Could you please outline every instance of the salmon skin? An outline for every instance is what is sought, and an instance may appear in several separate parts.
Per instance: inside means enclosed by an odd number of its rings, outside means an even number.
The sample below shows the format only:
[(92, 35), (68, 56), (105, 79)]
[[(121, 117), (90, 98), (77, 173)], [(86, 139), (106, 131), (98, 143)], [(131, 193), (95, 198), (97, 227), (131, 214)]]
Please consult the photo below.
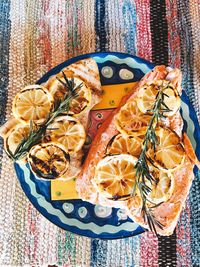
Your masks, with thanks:
[[(114, 110), (98, 130), (92, 144), (77, 181), (76, 187), (80, 198), (91, 203), (118, 208), (125, 208), (130, 218), (142, 226), (148, 229), (148, 225), (144, 220), (141, 211), (141, 207), (139, 208), (134, 198), (130, 198), (127, 200), (122, 201), (105, 199), (96, 188), (94, 181), (95, 169), (99, 161), (106, 156), (106, 149), (109, 142), (115, 135), (119, 133), (115, 125), (115, 117), (118, 113), (123, 105), (130, 101), (134, 100), (138, 92), (142, 86), (149, 82), (152, 82), (158, 80), (166, 80), (171, 82), (171, 83), (177, 90), (180, 96), (182, 91), (181, 85), (182, 79), (182, 75), (180, 70), (161, 65), (156, 67), (148, 73), (136, 84), (128, 95), (123, 98), (118, 108)], [(154, 208), (154, 217), (163, 225), (163, 229), (156, 228), (157, 233), (161, 235), (171, 235), (173, 232), (182, 209), (186, 200), (194, 176), (193, 171), (194, 164), (199, 164), (190, 142), (185, 133), (183, 138), (182, 130), (183, 126), (183, 121), (179, 111), (175, 115), (166, 118), (163, 124), (178, 134), (184, 144), (186, 153), (185, 161), (183, 165), (173, 173), (175, 179), (173, 192), (169, 200), (160, 205), (156, 208)]]

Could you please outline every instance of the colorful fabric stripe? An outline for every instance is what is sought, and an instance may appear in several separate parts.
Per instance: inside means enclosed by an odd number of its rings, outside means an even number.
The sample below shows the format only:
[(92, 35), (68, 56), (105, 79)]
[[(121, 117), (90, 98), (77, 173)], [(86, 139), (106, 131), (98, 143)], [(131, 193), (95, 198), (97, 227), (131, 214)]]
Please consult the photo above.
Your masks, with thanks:
[[(183, 80), (183, 85), (193, 105), (195, 105), (195, 94), (193, 89), (195, 84), (194, 79), (194, 68), (193, 48), (192, 35), (191, 20), (190, 15), (188, 11), (190, 10), (189, 2), (178, 1), (178, 7), (180, 8), (181, 12), (178, 13), (179, 17), (179, 20), (181, 24), (182, 31), (180, 32), (181, 38), (181, 60), (182, 58), (181, 65), (184, 79)], [(196, 256), (198, 256), (199, 246), (193, 245), (194, 240), (196, 240), (196, 242), (200, 241), (200, 237), (198, 235), (198, 228), (199, 224), (197, 216), (197, 211), (200, 211), (199, 204), (199, 197), (196, 193), (199, 187), (199, 177), (197, 174), (193, 182), (192, 189), (189, 197), (191, 209), (190, 207), (191, 214), (190, 217), (190, 236), (193, 241), (190, 243), (192, 244), (190, 248), (193, 251), (189, 254), (189, 258), (184, 256), (189, 252), (184, 251), (184, 245), (181, 249), (181, 253), (180, 254), (182, 258), (187, 258), (193, 266), (198, 265), (199, 261)]]
[(136, 6), (137, 22), (136, 41), (137, 39), (137, 56), (144, 58), (147, 60), (152, 61), (152, 40), (151, 36), (150, 17), (150, 0), (143, 1), (137, 0), (135, 2)]
[(152, 61), (156, 64), (168, 64), (168, 27), (166, 17), (166, 6), (164, 1), (160, 0), (156, 1), (152, 0), (150, 0), (150, 15), (151, 13), (150, 20), (152, 39)]
[(179, 23), (178, 16), (177, 0), (172, 1), (168, 0), (166, 0), (166, 16), (168, 27), (168, 61), (170, 66), (174, 67), (181, 68), (181, 55), (180, 46), (181, 40)]
[[(152, 42), (152, 61), (156, 64), (163, 64), (168, 65), (168, 27), (166, 13), (166, 4), (161, 1), (150, 1), (150, 12), (151, 16), (150, 19), (151, 30)], [(164, 237), (158, 236), (158, 265), (163, 264), (167, 266), (168, 264), (172, 264), (172, 266), (176, 266), (176, 232), (170, 237)]]
[[(6, 114), (6, 110), (7, 94), (9, 78), (9, 53), (10, 31), (11, 27), (10, 16), (10, 1), (2, 0), (0, 6), (0, 64), (1, 68), (0, 69), (0, 125), (5, 122)], [(6, 185), (1, 183), (0, 188), (0, 245), (1, 249), (0, 258), (0, 262), (1, 266), (4, 261), (10, 261), (9, 251), (13, 245), (9, 241), (9, 236), (4, 234), (10, 231), (10, 225), (7, 223), (10, 217), (9, 210), (12, 212), (12, 209), (8, 209), (7, 205), (9, 202), (9, 198), (11, 198), (13, 194), (5, 194), (7, 186), (13, 186), (9, 183)], [(3, 143), (1, 138), (0, 141), (0, 175), (2, 180), (6, 173), (3, 171), (2, 167), (5, 163), (5, 155), (3, 151)], [(6, 170), (9, 171), (9, 169)]]
[[(9, 49), (10, 29), (10, 21), (9, 17), (10, 9), (10, 1), (3, 0), (1, 5), (0, 8), (0, 40), (1, 48), (0, 63), (1, 67), (0, 74), (2, 78), (0, 80), (0, 104), (1, 102), (0, 109), (0, 125), (4, 123), (5, 121), (5, 114), (7, 99), (7, 89), (9, 80), (8, 76), (9, 72), (8, 73), (9, 55)], [(2, 139), (0, 139), (0, 169), (1, 171), (2, 152), (3, 154), (2, 145), (3, 147)]]
[[(137, 55), (146, 59), (152, 61), (153, 54), (152, 51), (152, 46), (154, 45), (155, 47), (155, 41), (153, 45), (153, 38), (152, 25), (153, 21), (150, 21), (151, 17), (150, 1), (145, 1), (145, 3), (140, 2), (142, 1), (137, 0), (136, 2), (135, 0), (136, 5), (137, 23), (137, 30), (136, 32), (137, 36), (136, 41), (137, 39), (136, 45), (137, 43)], [(158, 238), (153, 234), (148, 232), (143, 234), (140, 237), (140, 247), (139, 245), (140, 253), (140, 261), (138, 265), (139, 266), (158, 266)]]
[[(180, 46), (182, 41), (183, 36), (180, 35), (180, 30), (178, 24), (179, 20), (178, 15), (177, 1), (170, 2), (172, 1), (166, 1), (167, 11), (167, 17), (169, 29), (168, 42), (169, 40), (169, 61), (170, 65), (176, 67), (181, 68), (184, 72), (184, 66), (181, 62), (181, 53)], [(178, 225), (176, 228), (176, 233), (177, 239), (176, 246), (177, 262), (177, 266), (191, 266), (192, 264), (190, 254), (191, 256), (191, 249), (190, 244), (191, 240), (190, 235), (190, 216), (191, 218), (189, 202), (187, 202), (185, 208), (181, 214)], [(184, 19), (185, 14), (184, 12), (179, 15), (183, 16), (182, 19)]]
[[(96, 43), (96, 51), (104, 51), (106, 50), (107, 42), (106, 32), (105, 25), (105, 1), (97, 0), (95, 2), (95, 12), (96, 16), (95, 21)], [(104, 267), (106, 263), (106, 246), (103, 241), (95, 239), (91, 241), (91, 261), (90, 266), (93, 267), (97, 266), (102, 263), (103, 263)]]
[(176, 246), (177, 260), (177, 266), (192, 266), (191, 255), (191, 248), (190, 243), (191, 245), (190, 227), (190, 223), (191, 213), (189, 203), (187, 202), (184, 210), (181, 214), (178, 225), (177, 224), (176, 230), (177, 242)]
[(101, 266), (106, 266), (107, 258), (107, 242), (102, 240), (94, 239), (91, 243), (91, 265), (89, 266), (93, 267), (103, 265)]
[(158, 239), (155, 234), (154, 234), (151, 232), (147, 232), (143, 234), (142, 234), (140, 238), (140, 266), (153, 266), (157, 267), (158, 265), (158, 257), (159, 250), (160, 248), (158, 246)]
[[(180, 32), (181, 38), (181, 49), (182, 53), (181, 58), (182, 59), (181, 64), (183, 72), (183, 86), (186, 90), (191, 102), (197, 111), (199, 121), (200, 121), (199, 110), (199, 89), (197, 89), (200, 80), (198, 72), (199, 66), (197, 62), (199, 55), (197, 51), (198, 42), (197, 40), (199, 33), (199, 24), (198, 26), (199, 17), (198, 15), (200, 11), (199, 3), (196, 1), (178, 1), (178, 8), (182, 11), (178, 13), (182, 31)], [(199, 232), (200, 222), (199, 218), (200, 206), (200, 197), (197, 193), (200, 187), (200, 173), (195, 168), (196, 172), (195, 178), (193, 182), (189, 197), (189, 208), (190, 212), (186, 218), (189, 223), (189, 227), (190, 237), (188, 234), (187, 237), (191, 240), (189, 248), (191, 251), (189, 254), (187, 250), (187, 246), (185, 246), (185, 250), (182, 254), (182, 257), (188, 258), (189, 264), (196, 266), (200, 265), (200, 259), (199, 255), (200, 247), (200, 236)], [(186, 252), (188, 256), (186, 257)]]
[(170, 266), (176, 266), (177, 262), (176, 255), (176, 232), (175, 232), (169, 237), (158, 237), (158, 246), (159, 244), (158, 251), (159, 258), (158, 261), (159, 265), (165, 264), (163, 265), (168, 266), (170, 263)]
[(106, 49), (107, 39), (106, 35), (105, 20), (105, 1), (103, 0), (96, 0), (95, 8), (96, 16), (95, 22), (96, 38), (96, 50), (99, 51), (105, 51)]
[(110, 1), (105, 1), (105, 24), (107, 35), (107, 51), (112, 51), (127, 52), (132, 54), (136, 54), (136, 21), (137, 21), (135, 4), (134, 1), (129, 0), (121, 1), (117, 1), (119, 2), (108, 0)]
[[(133, 1), (127, 0), (123, 2), (122, 9), (123, 27), (122, 25), (123, 32), (125, 29), (125, 33), (123, 36), (124, 43), (126, 52), (132, 54), (136, 54), (136, 29), (137, 17), (135, 4)], [(116, 22), (119, 23), (119, 21), (116, 17)]]
[(188, 13), (189, 9), (189, 2), (187, 1), (177, 1), (178, 9), (178, 14), (179, 22), (181, 26), (180, 36), (181, 38), (181, 64), (183, 75), (183, 87), (186, 91), (189, 97), (190, 97), (190, 100), (194, 105), (193, 79), (193, 70), (194, 72), (193, 65), (193, 59), (192, 55), (193, 51), (192, 34), (191, 24), (190, 19), (190, 17)]
[[(194, 105), (196, 108), (196, 110), (198, 118), (200, 118), (200, 89), (199, 91), (200, 83), (199, 77), (200, 69), (199, 63), (200, 61), (199, 46), (199, 42), (200, 22), (200, 15), (199, 17), (200, 11), (200, 4), (198, 0), (193, 0), (195, 1), (190, 0), (189, 3), (189, 14), (193, 14), (189, 17), (192, 31), (192, 35), (193, 51), (191, 55), (193, 58), (193, 84), (195, 91), (194, 89), (193, 100)], [(195, 78), (197, 77), (198, 79)]]

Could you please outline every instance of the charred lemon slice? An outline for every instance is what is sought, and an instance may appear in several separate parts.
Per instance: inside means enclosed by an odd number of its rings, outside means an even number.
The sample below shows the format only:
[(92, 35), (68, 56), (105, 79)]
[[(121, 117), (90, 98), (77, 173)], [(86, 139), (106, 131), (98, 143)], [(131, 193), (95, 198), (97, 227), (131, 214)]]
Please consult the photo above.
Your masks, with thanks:
[(28, 161), (30, 165), (32, 170), (38, 177), (46, 179), (55, 179), (63, 175), (69, 168), (70, 157), (68, 153), (58, 145), (53, 143), (47, 143), (45, 144), (40, 144), (33, 147), (31, 149), (28, 155)]
[[(139, 109), (142, 113), (146, 113), (153, 109), (156, 99), (156, 97), (159, 91), (162, 90), (164, 94), (164, 98), (163, 100), (166, 105), (170, 110), (170, 112), (164, 112), (162, 113), (166, 116), (171, 116), (175, 114), (180, 107), (181, 101), (178, 92), (169, 81), (163, 80), (157, 80), (152, 83), (146, 84), (141, 88), (140, 89), (137, 95), (136, 102), (137, 100), (137, 105)], [(161, 106), (161, 108), (166, 109), (166, 107), (165, 106)]]
[(44, 122), (48, 113), (50, 112), (53, 106), (53, 98), (51, 94), (44, 87), (40, 85), (30, 85), (26, 87), (16, 95), (13, 101), (13, 114), (15, 118), (24, 123), (28, 123), (32, 120), (34, 123), (39, 124)]
[(165, 171), (172, 171), (179, 167), (183, 164), (185, 157), (185, 150), (182, 144), (179, 136), (173, 131), (168, 128), (164, 128), (160, 127), (156, 130), (157, 142), (156, 149), (149, 149), (147, 153), (150, 158), (154, 161), (154, 165), (159, 169)]
[(135, 180), (136, 171), (134, 167), (138, 159), (131, 155), (125, 154), (120, 154), (122, 155), (107, 156), (99, 162), (96, 168), (94, 181), (100, 193), (105, 197), (109, 199), (116, 200), (124, 200), (130, 197), (131, 193), (133, 192), (133, 188)]
[(110, 155), (123, 154), (130, 154), (137, 157), (140, 155), (141, 151), (142, 139), (138, 137), (134, 136), (119, 134), (115, 136), (111, 139), (107, 147), (106, 153)]
[[(91, 106), (91, 101), (92, 99), (91, 92), (90, 88), (86, 86), (86, 85), (81, 79), (77, 78), (72, 78), (74, 79), (69, 79), (69, 82), (74, 82), (74, 88), (79, 87), (79, 89), (77, 89), (77, 94), (79, 95), (71, 100), (73, 101), (70, 102), (68, 114), (78, 116), (88, 108)], [(50, 83), (49, 87), (48, 87), (50, 92), (54, 97), (56, 99), (63, 99), (66, 94), (69, 94), (69, 90), (67, 86), (66, 81), (64, 76), (59, 75), (59, 76)]]
[(155, 178), (155, 183), (151, 184), (147, 182), (147, 186), (148, 184), (152, 190), (151, 191), (148, 195), (147, 198), (151, 203), (149, 203), (149, 205), (154, 204), (158, 204), (164, 202), (166, 202), (171, 196), (173, 192), (174, 188), (174, 178), (172, 174), (171, 173), (167, 173), (162, 171), (158, 171), (157, 169), (153, 168), (153, 169), (151, 172), (152, 176)]
[(31, 128), (27, 125), (26, 125), (19, 123), (19, 124), (12, 128), (4, 139), (4, 147), (8, 155), (14, 155), (18, 147), (22, 141), (22, 140), (27, 138), (29, 134), (29, 129)]
[(147, 114), (143, 114), (139, 109), (137, 106), (136, 101), (133, 100), (133, 101), (127, 103), (121, 108), (119, 112), (115, 117), (115, 124), (118, 131), (123, 134), (133, 135), (137, 134), (138, 131), (146, 133), (145, 132), (146, 130), (148, 125), (151, 118), (151, 116)]
[(85, 130), (83, 126), (79, 121), (79, 120), (73, 117), (69, 116), (60, 116), (53, 121), (53, 123), (48, 126), (45, 137), (45, 141), (49, 142), (49, 141), (53, 142), (57, 142), (63, 145), (65, 149), (68, 153), (72, 154), (80, 150), (82, 150), (81, 149), (85, 142), (86, 136)]

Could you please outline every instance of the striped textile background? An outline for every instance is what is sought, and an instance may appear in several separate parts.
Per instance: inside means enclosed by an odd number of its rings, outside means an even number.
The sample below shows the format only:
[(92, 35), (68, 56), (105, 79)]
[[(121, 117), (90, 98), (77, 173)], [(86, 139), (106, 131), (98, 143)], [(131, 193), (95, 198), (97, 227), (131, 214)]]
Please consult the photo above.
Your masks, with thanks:
[[(119, 51), (137, 55), (158, 64), (164, 63), (181, 68), (183, 72), (183, 87), (187, 92), (200, 120), (200, 25), (200, 0), (144, 0), (14, 0), (0, 0), (0, 125), (11, 116), (11, 105), (13, 96), (26, 84), (33, 83), (52, 67), (71, 57), (85, 53), (96, 51)], [(26, 198), (20, 187), (13, 170), (12, 164), (2, 149), (2, 141), (0, 141), (0, 176), (0, 266), (8, 265), (17, 266), (45, 266), (52, 264), (68, 267), (83, 266), (119, 267), (130, 266), (152, 267), (161, 266), (200, 266), (200, 193), (200, 176), (194, 180), (188, 201), (182, 214), (175, 232), (172, 237), (157, 237), (150, 232), (135, 237), (119, 240), (93, 240), (68, 233), (56, 227), (39, 214)]]

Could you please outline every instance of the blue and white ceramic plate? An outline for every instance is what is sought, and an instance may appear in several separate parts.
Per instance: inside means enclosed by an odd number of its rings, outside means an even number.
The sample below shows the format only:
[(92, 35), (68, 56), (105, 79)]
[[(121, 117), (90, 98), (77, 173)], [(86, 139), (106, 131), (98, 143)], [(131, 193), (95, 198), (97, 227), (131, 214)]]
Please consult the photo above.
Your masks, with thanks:
[[(142, 233), (144, 229), (134, 222), (124, 214), (123, 210), (113, 208), (113, 209), (90, 204), (90, 203), (79, 200), (57, 201), (51, 201), (50, 194), (50, 182), (37, 179), (36, 178), (27, 165), (20, 165), (15, 162), (15, 168), (18, 178), (25, 193), (37, 210), (53, 223), (62, 228), (68, 231), (84, 236), (95, 238), (111, 239), (128, 237)], [(52, 75), (56, 74), (65, 67), (79, 60), (91, 57), (97, 62), (101, 76), (101, 82), (103, 85), (110, 84), (116, 84), (128, 82), (138, 81), (155, 66), (152, 63), (137, 57), (128, 54), (108, 52), (104, 53), (96, 53), (83, 55), (70, 59), (54, 68), (44, 75), (38, 82), (39, 84), (45, 82)], [(184, 91), (182, 97), (182, 115), (184, 119), (184, 131), (186, 131), (199, 158), (200, 156), (200, 131), (197, 118), (195, 112), (188, 99)], [(111, 78), (105, 78), (101, 73), (103, 66), (111, 67), (113, 72)], [(130, 75), (130, 79), (125, 81), (120, 77), (119, 73), (121, 69), (127, 69), (134, 75)]]

